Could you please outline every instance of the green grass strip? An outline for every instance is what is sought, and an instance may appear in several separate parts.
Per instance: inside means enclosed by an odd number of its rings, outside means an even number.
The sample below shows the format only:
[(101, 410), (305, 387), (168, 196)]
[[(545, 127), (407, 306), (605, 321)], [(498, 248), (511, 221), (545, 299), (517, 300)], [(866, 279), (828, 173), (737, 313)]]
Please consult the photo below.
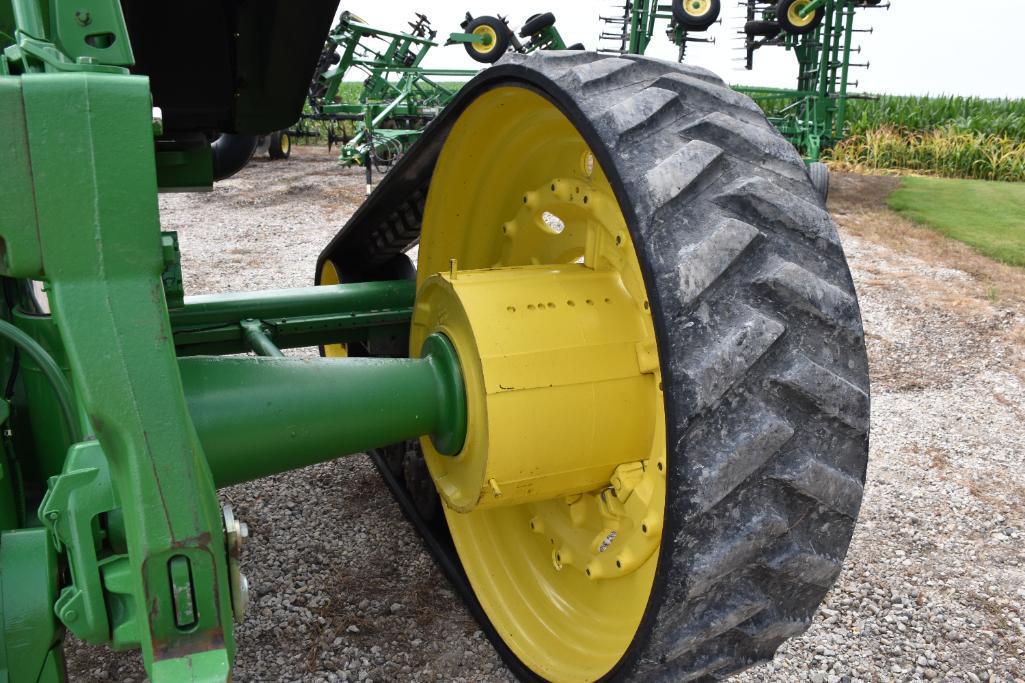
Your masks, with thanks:
[(1025, 267), (1025, 183), (1021, 183), (918, 177), (904, 177), (900, 186), (888, 199), (889, 207), (918, 223), (934, 229), (947, 236), (967, 244), (985, 256), (1010, 265)]

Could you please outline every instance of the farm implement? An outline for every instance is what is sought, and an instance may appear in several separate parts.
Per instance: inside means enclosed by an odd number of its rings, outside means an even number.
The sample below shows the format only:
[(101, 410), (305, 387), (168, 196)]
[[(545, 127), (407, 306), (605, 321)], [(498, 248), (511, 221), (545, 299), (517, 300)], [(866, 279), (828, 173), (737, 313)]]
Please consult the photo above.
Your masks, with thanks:
[[(425, 15), (418, 13), (408, 32), (393, 32), (369, 26), (364, 20), (344, 11), (327, 39), (310, 87), (307, 109), (292, 133), (300, 137), (317, 136), (311, 125), (315, 122), (327, 123), (327, 144), (340, 143), (340, 160), (343, 165), (362, 165), (368, 168), (389, 166), (420, 137), (424, 128), (451, 100), (460, 84), (439, 84), (434, 78), (464, 79), (477, 74), (475, 70), (434, 69), (424, 67), (423, 62), (430, 50), (437, 46), (437, 33)], [(491, 65), (511, 50), (524, 55), (537, 50), (583, 49), (582, 45), (567, 46), (555, 26), (555, 17), (550, 12), (529, 17), (516, 37), (505, 18), (489, 16), (474, 17), (468, 12), (461, 26), (463, 32), (450, 34), (445, 45), (462, 44), (472, 60)], [(356, 103), (341, 102), (341, 87), (358, 74), (362, 87)]]
[[(334, 2), (307, 3), (302, 13), (286, 2), (158, 5), (134, 0), (4, 0), (0, 5), (1, 206), (0, 411), (0, 676), (14, 683), (64, 681), (62, 645), (69, 632), (87, 644), (138, 649), (152, 681), (228, 681), (236, 652), (234, 625), (246, 608), (245, 525), (217, 501), (219, 488), (369, 450), (403, 510), (511, 671), (525, 680), (573, 681), (718, 679), (768, 659), (787, 638), (803, 633), (840, 570), (860, 508), (868, 447), (868, 369), (858, 302), (837, 232), (799, 157), (752, 102), (706, 70), (634, 56), (547, 50), (508, 57), (461, 88), (310, 267), (315, 287), (185, 297), (176, 237), (160, 231), (157, 191), (211, 187), (217, 135), (261, 136), (295, 121), (336, 9)], [(167, 25), (189, 26), (189, 51), (169, 49)], [(319, 359), (288, 357), (287, 349), (320, 347)], [(419, 244), (416, 267), (405, 254)]]
[[(341, 141), (339, 160), (345, 165), (362, 164), (369, 169), (372, 164), (389, 164), (419, 138), (424, 127), (453, 97), (454, 90), (436, 82), (435, 78), (466, 78), (476, 74), (474, 70), (428, 69), (421, 64), (432, 48), (439, 46), (434, 40), (438, 36), (425, 15), (418, 14), (415, 21), (409, 23), (410, 32), (394, 32), (369, 26), (357, 16), (343, 12), (324, 45), (308, 95), (308, 107), (293, 134), (308, 138), (312, 122), (328, 122), (328, 142)], [(339, 102), (340, 88), (347, 78), (352, 81), (355, 75), (363, 85), (356, 103)], [(349, 121), (355, 134), (339, 134), (337, 125)]]
[[(818, 161), (822, 152), (846, 136), (847, 108), (850, 68), (868, 68), (868, 63), (852, 63), (853, 41), (854, 34), (871, 30), (856, 28), (855, 19), (858, 10), (890, 7), (879, 0), (741, 0), (746, 16), (743, 33), (746, 69), (753, 70), (756, 51), (768, 47), (779, 47), (794, 53), (798, 64), (797, 88), (789, 89), (740, 86), (736, 89), (749, 95), (765, 108), (772, 122), (811, 164)], [(602, 17), (611, 28), (601, 35), (607, 46), (603, 51), (624, 54), (645, 54), (660, 20), (668, 20), (667, 36), (679, 49), (679, 61), (684, 61), (688, 43), (710, 41), (690, 34), (706, 30), (719, 18), (720, 0), (675, 0), (670, 8), (654, 0), (627, 0), (621, 16)], [(815, 166), (817, 181), (825, 182), (823, 166)]]
[(688, 45), (692, 43), (714, 43), (714, 39), (702, 37), (719, 19), (721, 8), (720, 0), (674, 0), (669, 6), (658, 0), (626, 0), (620, 14), (600, 17), (606, 28), (599, 37), (603, 44), (599, 51), (606, 53), (644, 55), (660, 23), (667, 20), (666, 35), (679, 48), (678, 61), (684, 62)]
[(869, 63), (851, 63), (854, 33), (871, 30), (855, 28), (858, 10), (890, 7), (879, 0), (782, 0), (778, 1), (746, 0), (747, 21), (744, 28), (746, 67), (752, 70), (756, 51), (766, 47), (781, 47), (794, 53), (798, 63), (798, 76), (796, 89), (741, 87), (737, 89), (756, 99), (769, 113), (770, 119), (789, 141), (810, 161), (817, 162), (822, 151), (833, 146), (847, 135), (847, 109), (851, 68), (868, 68)]

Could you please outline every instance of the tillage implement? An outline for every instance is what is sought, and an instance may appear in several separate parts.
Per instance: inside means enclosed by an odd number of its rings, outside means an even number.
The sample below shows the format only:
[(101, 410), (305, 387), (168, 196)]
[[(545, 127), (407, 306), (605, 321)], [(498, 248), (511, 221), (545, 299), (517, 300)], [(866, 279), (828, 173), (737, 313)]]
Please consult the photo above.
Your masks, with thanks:
[[(88, 644), (139, 649), (152, 681), (227, 681), (236, 653), (234, 626), (247, 605), (245, 526), (218, 502), (217, 488), (369, 450), (410, 520), (512, 671), (526, 681), (689, 680), (720, 678), (769, 659), (784, 640), (803, 632), (840, 571), (861, 503), (868, 443), (868, 371), (858, 302), (837, 232), (799, 156), (752, 102), (706, 70), (633, 56), (547, 50), (508, 56), (463, 88), (321, 254), (309, 289), (185, 297), (175, 234), (160, 232), (157, 191), (210, 188), (213, 176), (211, 142), (221, 134), (264, 135), (294, 122), (337, 7), (332, 3), (156, 3), (134, 0), (3, 0), (0, 4), (0, 136), (1, 418), (0, 504), (0, 678), (14, 683), (63, 681), (62, 644), (69, 632)], [(284, 350), (318, 347), (321, 359), (289, 357)], [(405, 253), (420, 244), (415, 268)]]

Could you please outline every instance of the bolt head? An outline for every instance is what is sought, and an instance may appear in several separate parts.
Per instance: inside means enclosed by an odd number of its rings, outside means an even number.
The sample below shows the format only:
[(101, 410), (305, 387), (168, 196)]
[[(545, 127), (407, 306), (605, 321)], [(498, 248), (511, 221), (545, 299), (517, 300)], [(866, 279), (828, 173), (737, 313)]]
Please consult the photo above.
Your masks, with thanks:
[(79, 26), (84, 27), (91, 25), (92, 21), (91, 15), (88, 11), (84, 10), (77, 10), (74, 15), (75, 21)]

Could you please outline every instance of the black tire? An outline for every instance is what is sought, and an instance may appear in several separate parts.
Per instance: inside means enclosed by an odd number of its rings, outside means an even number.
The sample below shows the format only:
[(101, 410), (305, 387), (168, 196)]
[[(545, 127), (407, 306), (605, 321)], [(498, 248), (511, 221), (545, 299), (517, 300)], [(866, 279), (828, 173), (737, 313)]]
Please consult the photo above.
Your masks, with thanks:
[(825, 163), (819, 162), (814, 162), (808, 166), (809, 177), (812, 184), (818, 192), (823, 202), (828, 201), (828, 197), (830, 182), (830, 172), (828, 167)]
[(511, 37), (509, 27), (500, 19), (490, 16), (481, 16), (476, 18), (467, 25), (465, 32), (473, 34), (480, 27), (487, 27), (491, 29), (496, 37), (494, 43), (485, 50), (479, 50), (475, 44), (465, 44), (464, 47), (471, 58), (480, 63), (492, 64), (500, 59), (508, 50), (511, 43)]
[(419, 442), (411, 441), (406, 444), (403, 474), (405, 484), (410, 493), (413, 502), (421, 518), (429, 522), (433, 522), (441, 516), (441, 500), (427, 466)]
[(618, 673), (639, 680), (681, 680), (714, 675), (715, 679), (770, 658), (783, 641), (806, 630), (817, 607), (840, 572), (860, 507), (867, 464), (869, 407), (868, 365), (856, 292), (834, 224), (797, 154), (752, 102), (706, 70), (640, 58), (541, 52), (512, 59), (522, 70), (551, 81), (553, 96), (579, 107), (578, 127), (593, 127), (592, 149), (602, 150), (602, 167), (621, 184), (620, 195), (649, 285), (662, 357), (670, 448), (666, 520), (656, 584), (643, 623)]
[(518, 36), (527, 38), (536, 34), (543, 30), (552, 26), (556, 23), (556, 17), (550, 12), (540, 14), (536, 14), (527, 19), (521, 29)]
[(813, 19), (808, 23), (802, 26), (796, 25), (789, 19), (788, 12), (793, 5), (804, 0), (779, 0), (776, 10), (778, 22), (783, 30), (793, 35), (802, 35), (810, 33), (816, 30), (821, 23), (824, 17), (824, 9), (820, 8), (815, 11)]
[(268, 136), (269, 140), (268, 153), (269, 157), (274, 160), (283, 160), (290, 158), (291, 148), (291, 144), (290, 137), (286, 131), (275, 131)]
[[(406, 157), (322, 255), (392, 251), (416, 241), (414, 229), (399, 235), (389, 212), (413, 191), (426, 193), (441, 141), (462, 110), (482, 92), (509, 85), (532, 88), (557, 105), (583, 135), (612, 184), (624, 212), (644, 275), (659, 345), (667, 420), (667, 506), (655, 582), (639, 630), (608, 680), (717, 680), (770, 658), (784, 641), (803, 632), (842, 568), (860, 507), (867, 464), (869, 408), (868, 366), (859, 306), (837, 231), (796, 150), (773, 128), (757, 105), (705, 69), (635, 56), (539, 51), (527, 56), (515, 55), (467, 85), (432, 127), (438, 145), (417, 148)], [(432, 535), (428, 544), (512, 670), (529, 679), (531, 674), (489, 623), (444, 539)]]
[(252, 157), (256, 149), (258, 141), (257, 135), (242, 135), (223, 133), (211, 145), (213, 173), (213, 180), (217, 181), (229, 178), (246, 166)]
[(586, 50), (585, 46), (581, 43), (576, 43), (569, 46), (565, 50), (574, 51), (582, 51)]
[(710, 0), (704, 11), (698, 16), (687, 11), (685, 4), (695, 0), (673, 0), (672, 5), (672, 14), (675, 19), (680, 25), (689, 30), (698, 31), (702, 31), (708, 29), (718, 19), (721, 9), (720, 0)]
[(772, 38), (777, 36), (782, 30), (780, 24), (774, 21), (756, 20), (746, 22), (744, 30), (748, 36), (767, 37)]
[(405, 458), (407, 447), (406, 441), (381, 448), (375, 450), (387, 467), (392, 476), (397, 478), (402, 477), (404, 469)]

